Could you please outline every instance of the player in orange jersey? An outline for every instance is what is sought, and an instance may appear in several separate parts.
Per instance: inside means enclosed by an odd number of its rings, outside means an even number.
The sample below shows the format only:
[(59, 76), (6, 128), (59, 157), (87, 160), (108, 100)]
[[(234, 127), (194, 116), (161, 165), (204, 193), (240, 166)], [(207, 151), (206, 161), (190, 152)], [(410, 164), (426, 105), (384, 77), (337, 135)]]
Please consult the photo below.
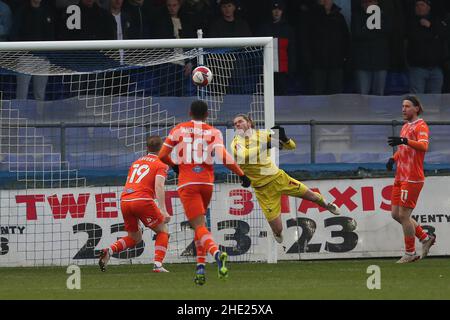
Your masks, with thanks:
[[(208, 118), (208, 107), (205, 102), (198, 100), (192, 103), (190, 109), (191, 121), (181, 123), (174, 127), (166, 139), (158, 157), (165, 163), (173, 167), (176, 173), (179, 169), (178, 184), (178, 192), (186, 215), (195, 233), (194, 239), (197, 253), (197, 263), (195, 283), (201, 285), (205, 284), (205, 258), (207, 251), (213, 256), (218, 265), (218, 275), (221, 280), (229, 275), (225, 264), (228, 254), (220, 251), (205, 223), (205, 215), (210, 202), (213, 190), (214, 176), (213, 163), (221, 163), (240, 177), (244, 187), (250, 187), (250, 181), (236, 163), (232, 157), (225, 149), (221, 132), (217, 129), (203, 122)], [(170, 155), (174, 149), (177, 159), (172, 159)]]
[(395, 162), (396, 166), (396, 174), (391, 198), (392, 208), (392, 217), (402, 225), (403, 229), (405, 244), (405, 255), (396, 263), (405, 263), (417, 261), (421, 257), (415, 253), (415, 235), (422, 243), (422, 258), (426, 257), (431, 247), (435, 242), (436, 236), (427, 234), (415, 220), (411, 218), (412, 212), (416, 205), (417, 201), (425, 180), (423, 166), (425, 154), (428, 150), (429, 136), (429, 130), (427, 125), (423, 119), (418, 117), (423, 111), (422, 105), (416, 96), (407, 96), (403, 101), (402, 114), (403, 112), (403, 119), (407, 121), (401, 129), (400, 137), (388, 137), (388, 144), (391, 146), (398, 146), (398, 150), (395, 152), (394, 157), (389, 160), (386, 166), (389, 171), (391, 171)]
[[(169, 237), (167, 224), (170, 220), (170, 217), (166, 210), (165, 203), (165, 194), (164, 187), (168, 169), (167, 165), (161, 162), (157, 155), (163, 143), (162, 139), (158, 136), (151, 136), (147, 138), (147, 146), (148, 154), (140, 158), (133, 163), (130, 168), (125, 186), (121, 196), (121, 210), (128, 235), (115, 242), (108, 248), (102, 250), (100, 256), (99, 263), (100, 269), (104, 272), (111, 256), (129, 248), (132, 248), (142, 240), (142, 231), (139, 227), (139, 220), (147, 227), (151, 229), (156, 233), (154, 265), (153, 272), (168, 272), (162, 265), (167, 249)], [(155, 202), (155, 195), (158, 202), (158, 207)]]

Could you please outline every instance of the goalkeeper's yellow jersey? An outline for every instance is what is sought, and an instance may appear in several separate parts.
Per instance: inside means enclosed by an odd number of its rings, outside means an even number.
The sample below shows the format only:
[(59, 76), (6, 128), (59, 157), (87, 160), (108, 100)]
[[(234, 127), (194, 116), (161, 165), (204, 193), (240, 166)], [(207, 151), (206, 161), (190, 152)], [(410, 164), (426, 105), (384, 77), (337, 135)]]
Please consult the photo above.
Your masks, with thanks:
[[(267, 148), (267, 144), (270, 140), (271, 132), (264, 130), (253, 130), (251, 137), (236, 135), (233, 140), (231, 146), (235, 160), (250, 180), (253, 187), (261, 187), (269, 183), (275, 179), (281, 174), (281, 170), (274, 164), (270, 157), (270, 153)], [(296, 148), (295, 142), (291, 139), (286, 144), (280, 141), (282, 149), (292, 150)]]

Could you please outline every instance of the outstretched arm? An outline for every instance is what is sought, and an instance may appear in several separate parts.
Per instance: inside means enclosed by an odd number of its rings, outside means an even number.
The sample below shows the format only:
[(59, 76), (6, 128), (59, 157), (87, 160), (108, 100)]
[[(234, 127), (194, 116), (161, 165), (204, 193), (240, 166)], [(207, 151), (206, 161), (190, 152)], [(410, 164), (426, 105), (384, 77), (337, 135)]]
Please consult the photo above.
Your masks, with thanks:
[[(245, 188), (248, 188), (251, 184), (251, 180), (247, 177), (243, 171), (235, 161), (233, 157), (229, 154), (223, 144), (218, 144), (220, 145), (216, 145), (216, 150), (214, 150), (220, 154), (222, 159), (222, 163), (230, 170), (239, 176), (241, 181), (241, 185)], [(233, 149), (235, 145), (232, 144)]]
[(287, 137), (286, 133), (284, 128), (280, 126), (275, 126), (270, 129), (272, 130), (278, 130), (279, 143), (280, 149), (293, 150), (297, 147), (296, 146), (295, 142), (291, 139)]
[(243, 176), (245, 174), (235, 161), (231, 155), (227, 152), (226, 148), (222, 145), (217, 145), (216, 148), (216, 152), (221, 155), (221, 159), (224, 166), (234, 173), (239, 176)]

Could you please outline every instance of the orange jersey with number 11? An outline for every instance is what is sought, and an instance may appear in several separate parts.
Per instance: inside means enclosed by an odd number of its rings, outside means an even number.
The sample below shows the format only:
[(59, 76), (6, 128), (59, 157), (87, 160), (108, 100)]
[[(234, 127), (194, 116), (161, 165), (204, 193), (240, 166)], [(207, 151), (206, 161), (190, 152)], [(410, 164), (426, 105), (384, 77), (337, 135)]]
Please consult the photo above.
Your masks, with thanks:
[[(425, 151), (419, 151), (407, 145), (399, 145), (398, 149), (394, 156), (394, 161), (395, 159), (397, 167), (395, 181), (404, 182), (410, 182), (415, 183), (424, 182), (424, 163)], [(428, 144), (429, 140), (429, 128), (423, 119), (419, 119), (413, 122), (404, 124), (401, 131), (400, 136), (410, 140)]]

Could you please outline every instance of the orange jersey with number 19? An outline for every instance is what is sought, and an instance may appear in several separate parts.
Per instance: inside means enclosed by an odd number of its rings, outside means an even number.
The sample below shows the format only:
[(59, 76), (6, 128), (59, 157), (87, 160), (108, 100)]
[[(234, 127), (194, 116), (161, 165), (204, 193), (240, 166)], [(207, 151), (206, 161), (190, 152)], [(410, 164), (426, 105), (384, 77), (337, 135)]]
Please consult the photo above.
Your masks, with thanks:
[(129, 171), (124, 189), (121, 195), (121, 200), (131, 201), (132, 200), (153, 200), (155, 197), (155, 184), (156, 176), (160, 175), (161, 177), (167, 178), (168, 166), (160, 161), (157, 155), (149, 154), (148, 155), (140, 158), (133, 163), (130, 168)]
[[(397, 168), (396, 171), (395, 181), (402, 182), (408, 182), (417, 183), (425, 181), (424, 172), (424, 163), (425, 151), (419, 151), (407, 145), (399, 145), (398, 149), (394, 156)], [(429, 140), (429, 128), (423, 119), (419, 119), (413, 122), (404, 124), (401, 131), (400, 136), (411, 140), (428, 144)]]

